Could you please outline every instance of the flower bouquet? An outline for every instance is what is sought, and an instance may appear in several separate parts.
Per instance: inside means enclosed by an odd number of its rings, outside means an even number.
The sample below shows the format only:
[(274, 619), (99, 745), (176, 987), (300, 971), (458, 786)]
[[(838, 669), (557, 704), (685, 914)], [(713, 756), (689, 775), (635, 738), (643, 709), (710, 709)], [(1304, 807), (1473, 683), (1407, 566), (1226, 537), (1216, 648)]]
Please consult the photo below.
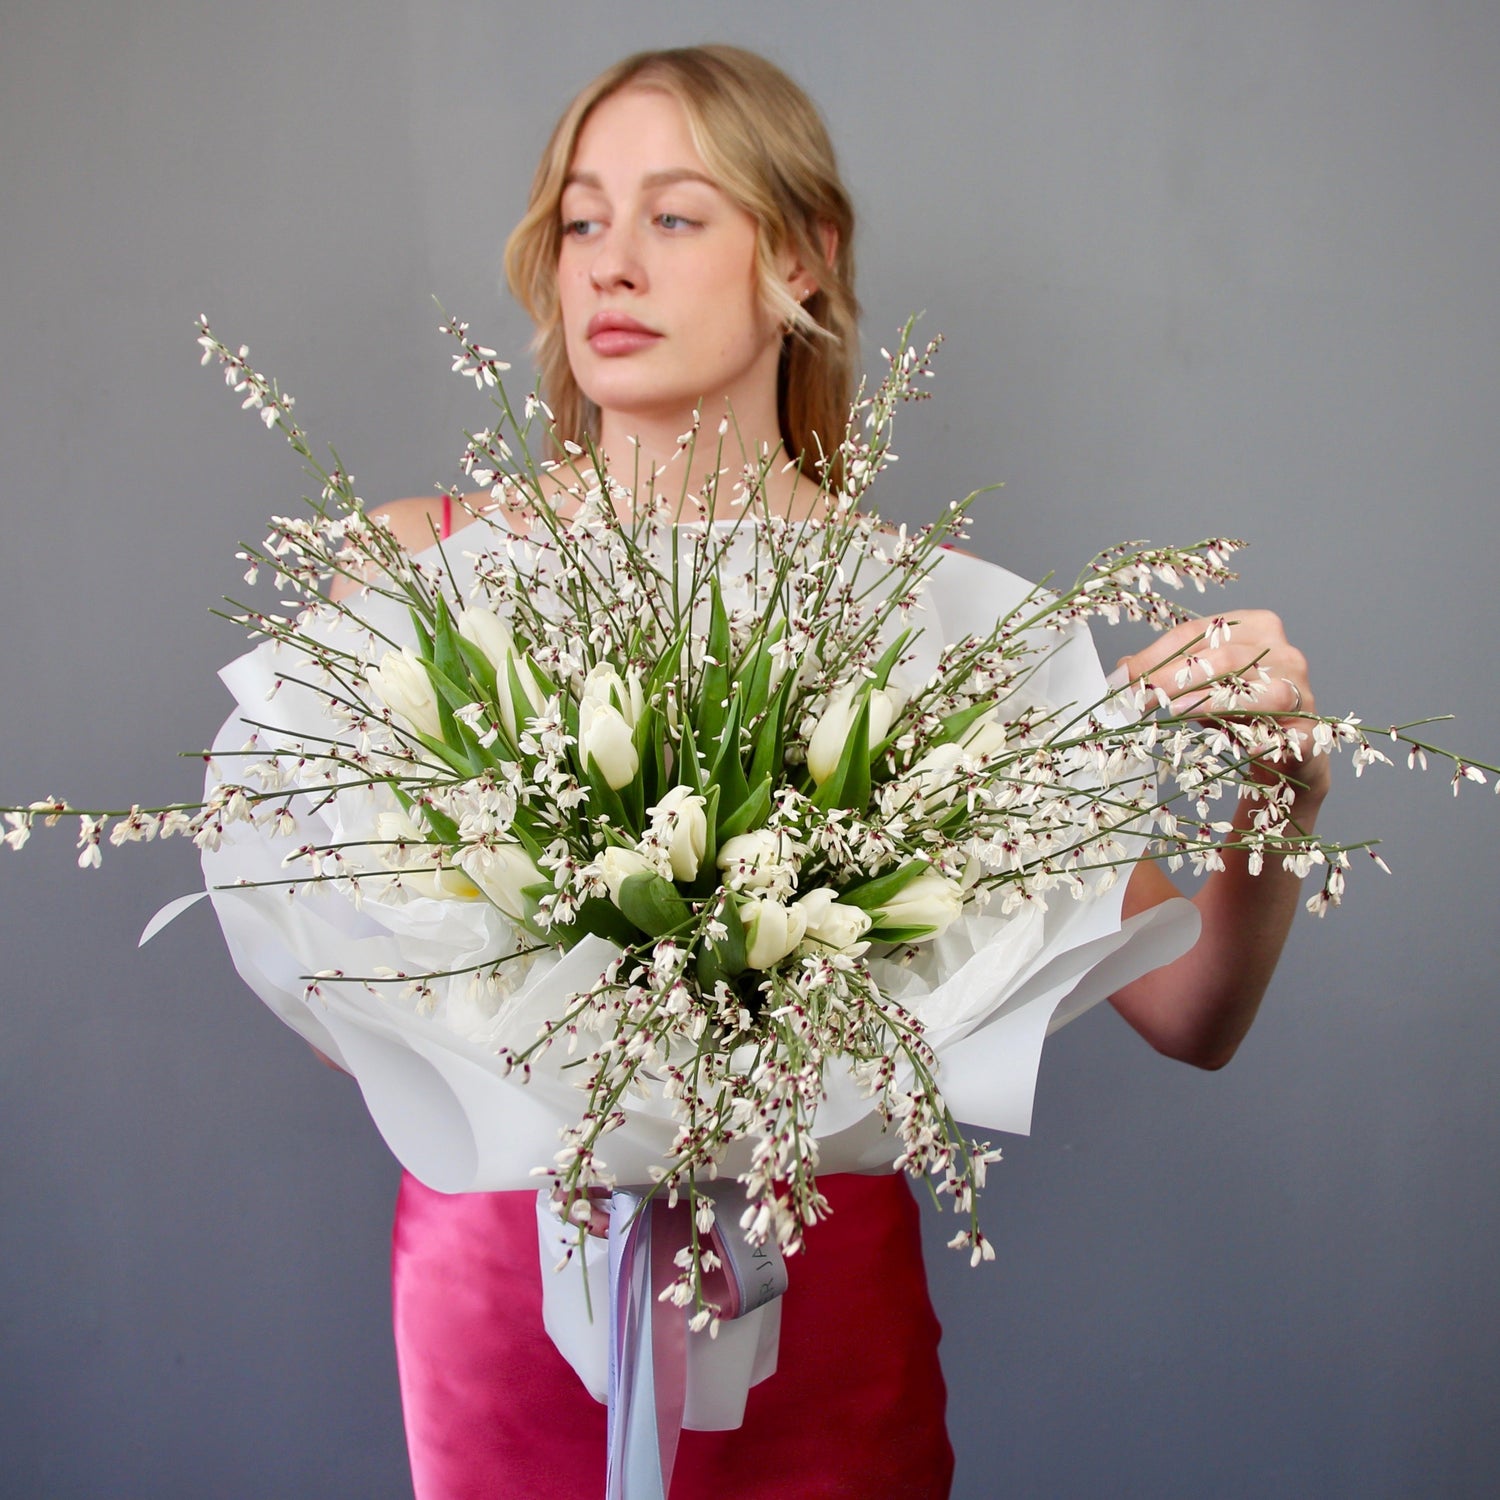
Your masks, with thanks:
[[(201, 325), (199, 342), (249, 408), (287, 436), (318, 482), (308, 516), (275, 519), (264, 545), (244, 549), (250, 580), (269, 572), (284, 603), (234, 614), (263, 641), (222, 673), (238, 705), (212, 748), (203, 801), (108, 814), (49, 800), (6, 811), (13, 848), (40, 818), (77, 817), (82, 864), (98, 863), (101, 845), (186, 833), (201, 847), (206, 883), (240, 974), (285, 1021), (357, 1078), (372, 1115), (401, 1162), (438, 1190), (542, 1187), (563, 1258), (586, 1246), (591, 1194), (615, 1192), (616, 1365), (644, 1340), (723, 1330), (720, 1380), (691, 1339), (686, 1417), (694, 1425), (735, 1425), (747, 1386), (774, 1358), (775, 1318), (759, 1312), (807, 1227), (826, 1213), (819, 1172), (899, 1169), (927, 1181), (961, 1216), (952, 1246), (992, 1258), (974, 1206), (995, 1151), (957, 1123), (1024, 1133), (1046, 1032), (1192, 945), (1195, 909), (1175, 900), (1122, 923), (1123, 876), (1147, 858), (1214, 868), (1228, 843), (1322, 876), (1314, 908), (1338, 902), (1352, 848), (1302, 832), (1292, 814), (1299, 758), (1348, 745), (1358, 768), (1385, 758), (1353, 717), (1314, 719), (1310, 736), (1256, 708), (1264, 672), (1210, 679), (1191, 715), (1106, 683), (1087, 631), (1090, 618), (1172, 624), (1187, 618), (1165, 590), (1228, 580), (1233, 541), (1103, 552), (1070, 588), (1035, 586), (960, 552), (968, 500), (918, 530), (885, 528), (862, 502), (886, 466), (896, 408), (923, 394), (934, 351), (901, 340), (882, 383), (860, 396), (808, 520), (780, 518), (764, 502), (772, 454), (741, 454), (731, 427), (683, 433), (682, 448), (716, 445), (718, 485), (695, 497), (665, 492), (654, 473), (615, 475), (589, 450), (554, 440), (540, 399), (512, 408), (497, 359), (451, 320), (458, 371), (492, 394), (496, 418), (467, 441), (463, 469), (489, 498), (463, 533), (412, 557), (359, 499), (339, 459), (318, 463), (284, 393)], [(549, 1326), (596, 1392), (605, 1384), (603, 1338), (549, 1289)], [(1214, 816), (1222, 797), (1253, 799), (1248, 829)], [(681, 1309), (646, 1328), (653, 1302)], [(1456, 782), (1485, 772), (1453, 757)]]

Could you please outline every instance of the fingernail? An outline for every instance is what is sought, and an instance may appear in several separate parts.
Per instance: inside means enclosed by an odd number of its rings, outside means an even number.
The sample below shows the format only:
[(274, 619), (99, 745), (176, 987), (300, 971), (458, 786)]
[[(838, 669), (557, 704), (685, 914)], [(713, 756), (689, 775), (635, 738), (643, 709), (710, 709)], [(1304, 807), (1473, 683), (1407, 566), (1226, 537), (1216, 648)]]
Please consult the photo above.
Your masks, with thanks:
[(1112, 692), (1118, 692), (1129, 684), (1130, 679), (1128, 667), (1122, 663), (1105, 678), (1106, 687)]

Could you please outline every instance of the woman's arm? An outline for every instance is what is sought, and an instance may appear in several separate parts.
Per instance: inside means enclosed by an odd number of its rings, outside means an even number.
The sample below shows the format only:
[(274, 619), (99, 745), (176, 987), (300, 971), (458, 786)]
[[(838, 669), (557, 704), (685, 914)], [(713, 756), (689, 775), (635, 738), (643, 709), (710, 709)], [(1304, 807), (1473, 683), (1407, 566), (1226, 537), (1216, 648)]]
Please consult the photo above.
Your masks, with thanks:
[[(1300, 900), (1300, 880), (1271, 855), (1259, 875), (1251, 875), (1243, 852), (1225, 853), (1225, 868), (1209, 876), (1194, 900), (1202, 919), (1202, 934), (1193, 948), (1176, 962), (1138, 978), (1111, 998), (1117, 1010), (1154, 1048), (1172, 1058), (1211, 1070), (1226, 1065), (1249, 1029), (1277, 963)], [(1290, 721), (1315, 707), (1305, 659), (1287, 640), (1279, 618), (1265, 611), (1248, 611), (1238, 615), (1229, 640), (1211, 650), (1194, 648), (1196, 681), (1260, 663), (1269, 675), (1265, 707)], [(1132, 680), (1160, 688), (1184, 708), (1202, 691), (1177, 685), (1182, 659), (1164, 660), (1187, 646), (1204, 627), (1193, 621), (1164, 634), (1150, 649), (1120, 662)], [(1311, 832), (1329, 785), (1328, 757), (1308, 757), (1294, 768), (1304, 788), (1297, 793), (1293, 818), (1299, 829)], [(1123, 909), (1128, 917), (1179, 893), (1159, 867), (1145, 864), (1133, 872)], [(1254, 805), (1242, 801), (1233, 821), (1237, 830), (1246, 827)]]

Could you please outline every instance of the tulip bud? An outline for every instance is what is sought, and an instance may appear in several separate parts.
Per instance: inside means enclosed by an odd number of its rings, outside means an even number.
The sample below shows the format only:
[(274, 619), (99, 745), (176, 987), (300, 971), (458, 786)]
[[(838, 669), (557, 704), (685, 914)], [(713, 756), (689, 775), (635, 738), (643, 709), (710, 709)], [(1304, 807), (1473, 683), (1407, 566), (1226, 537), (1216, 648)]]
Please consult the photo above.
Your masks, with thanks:
[(959, 763), (969, 753), (966, 748), (954, 743), (944, 743), (928, 751), (914, 763), (904, 779), (914, 784), (919, 793), (929, 805), (944, 806), (952, 802), (956, 794), (955, 771)]
[(705, 798), (684, 785), (671, 789), (649, 812), (656, 843), (669, 856), (673, 880), (686, 883), (696, 879), (707, 845), (707, 823)]
[(434, 899), (479, 900), (481, 892), (462, 870), (443, 866), (441, 859), (447, 856), (443, 846), (428, 842), (424, 831), (407, 810), (398, 808), (379, 812), (376, 821), (376, 840), (396, 847), (378, 851), (388, 867), (400, 872), (402, 886), (413, 894)]
[(587, 674), (580, 695), (578, 749), (585, 768), (591, 760), (611, 789), (617, 790), (629, 784), (639, 770), (639, 757), (633, 742), (633, 728), (644, 708), (644, 698), (638, 673), (632, 668), (623, 680), (611, 663), (597, 663)]
[[(517, 651), (514, 639), (507, 625), (492, 611), (478, 607), (462, 609), (457, 622), (459, 633), (478, 648), (496, 670), (496, 697), (502, 720), (512, 741), (517, 738), (520, 721), (542, 711), (545, 697), (524, 656)], [(527, 701), (519, 704), (514, 697), (509, 677), (513, 664)]]
[(788, 907), (770, 898), (754, 897), (739, 904), (738, 911), (746, 933), (746, 962), (749, 968), (768, 969), (792, 952), (802, 940), (806, 929), (806, 915), (795, 906)]
[(410, 727), (432, 738), (441, 738), (441, 729), (436, 698), (431, 681), (422, 660), (409, 647), (387, 653), (378, 664), (367, 671), (367, 680), (390, 710)]
[(927, 870), (912, 879), (889, 901), (872, 913), (878, 925), (893, 927), (929, 927), (933, 930), (915, 941), (925, 941), (937, 936), (959, 916), (963, 902), (963, 892), (958, 883), (932, 870)]
[(837, 901), (834, 892), (826, 887), (819, 887), (809, 892), (794, 903), (794, 908), (803, 914), (805, 921), (805, 937), (838, 951), (863, 951), (862, 937), (872, 924), (871, 916), (856, 906)]
[(616, 708), (608, 704), (595, 704), (586, 701), (579, 706), (578, 752), (586, 768), (591, 762), (611, 789), (618, 790), (633, 781), (639, 768), (639, 757), (634, 745), (631, 726)]
[(607, 887), (611, 901), (618, 905), (620, 890), (626, 880), (635, 874), (657, 874), (656, 867), (652, 861), (635, 850), (610, 845), (601, 852), (592, 863)]
[(1005, 749), (1008, 739), (1007, 726), (998, 720), (996, 712), (992, 709), (977, 720), (970, 728), (963, 740), (963, 751), (972, 759), (991, 758)]
[[(807, 750), (807, 765), (814, 782), (820, 785), (836, 770), (853, 727), (859, 708), (858, 696), (855, 688), (845, 687), (834, 693), (810, 735)], [(886, 737), (899, 709), (896, 695), (886, 690), (873, 688), (868, 690), (870, 703), (869, 712), (868, 743), (871, 749)]]
[(498, 673), (504, 671), (509, 661), (517, 655), (513, 636), (508, 626), (495, 612), (484, 608), (472, 607), (462, 609), (457, 620), (458, 633), (482, 653)]
[(736, 891), (768, 888), (785, 871), (795, 874), (783, 857), (781, 836), (767, 828), (731, 837), (720, 844), (717, 853), (716, 863), (730, 888)]
[(527, 916), (527, 902), (522, 893), (525, 888), (545, 879), (523, 847), (517, 843), (503, 843), (470, 845), (458, 857), (464, 871), (503, 914), (515, 922), (523, 922)]

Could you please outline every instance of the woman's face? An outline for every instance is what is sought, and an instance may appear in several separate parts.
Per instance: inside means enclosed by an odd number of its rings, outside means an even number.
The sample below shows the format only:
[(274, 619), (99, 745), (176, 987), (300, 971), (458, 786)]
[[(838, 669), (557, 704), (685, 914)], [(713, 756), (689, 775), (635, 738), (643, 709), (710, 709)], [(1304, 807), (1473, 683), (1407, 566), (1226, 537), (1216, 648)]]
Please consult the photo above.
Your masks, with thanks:
[(655, 89), (628, 88), (598, 103), (580, 133), (561, 202), (562, 236), (557, 272), (567, 356), (578, 385), (606, 417), (624, 419), (626, 433), (663, 421), (679, 433), (701, 399), (711, 420), (725, 399), (742, 416), (774, 404), (781, 331), (761, 303), (756, 270), (757, 223), (713, 182), (691, 138), (685, 113), (675, 99)]

